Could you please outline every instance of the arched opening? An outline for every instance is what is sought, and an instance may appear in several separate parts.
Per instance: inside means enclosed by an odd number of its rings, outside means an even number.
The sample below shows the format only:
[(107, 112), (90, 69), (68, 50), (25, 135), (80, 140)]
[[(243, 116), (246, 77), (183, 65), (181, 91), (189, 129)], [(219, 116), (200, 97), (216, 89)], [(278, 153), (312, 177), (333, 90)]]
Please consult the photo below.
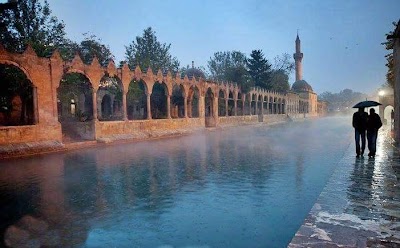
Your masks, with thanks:
[(199, 116), (199, 91), (197, 87), (195, 86), (191, 86), (188, 93), (187, 105), (188, 107), (188, 117), (191, 118), (198, 118)]
[(0, 126), (9, 126), (34, 125), (37, 121), (37, 110), (34, 105), (37, 100), (34, 93), (36, 90), (33, 85), (22, 70), (13, 65), (0, 64)]
[(269, 107), (267, 108), (269, 108), (268, 112), (269, 114), (273, 114), (273, 98), (271, 97), (269, 97), (269, 105), (268, 103)]
[(112, 109), (111, 105), (112, 107), (111, 100), (112, 102), (110, 95), (106, 94), (105, 94), (102, 99), (101, 104), (101, 109), (102, 117), (107, 120), (108, 119), (110, 118), (113, 112)]
[(251, 113), (252, 115), (256, 115), (256, 108), (257, 110), (256, 101), (257, 97), (256, 94), (252, 94), (251, 97)]
[(273, 114), (277, 114), (278, 113), (277, 106), (278, 106), (277, 103), (277, 99), (275, 96), (273, 99)]
[(155, 119), (163, 119), (167, 118), (167, 86), (163, 83), (156, 82), (153, 87), (152, 93), (151, 96), (151, 110), (152, 118)]
[(184, 102), (185, 101), (184, 94), (184, 89), (182, 85), (175, 84), (173, 87), (173, 89), (171, 99), (171, 117), (174, 118), (183, 118), (185, 117)]
[(394, 119), (394, 107), (390, 105), (386, 106), (383, 112), (382, 122), (385, 124), (389, 125), (393, 125)]
[(147, 117), (147, 88), (145, 83), (141, 79), (140, 81), (132, 80), (129, 85), (129, 86), (127, 94), (127, 116), (129, 120), (139, 120), (146, 119)]
[(220, 88), (218, 95), (218, 116), (225, 116), (226, 114), (226, 108), (225, 95), (223, 90), (221, 89)]
[(238, 116), (242, 116), (243, 114), (243, 102), (242, 95), (239, 91), (237, 101), (237, 114)]
[(281, 106), (282, 112), (281, 110), (282, 114), (286, 114), (285, 107), (286, 109), (286, 103), (285, 99), (282, 99), (282, 108)]
[(229, 91), (228, 102), (228, 116), (233, 116), (234, 114), (234, 103), (233, 92), (231, 91)]
[(277, 113), (280, 114), (282, 113), (282, 108), (281, 99), (279, 98), (277, 102)]
[(244, 115), (250, 115), (251, 113), (251, 94), (246, 94), (248, 95), (245, 95), (244, 113)]
[(263, 107), (264, 111), (263, 114), (267, 114), (269, 113), (268, 110), (268, 97), (266, 96), (264, 96), (263, 101)]
[(101, 121), (109, 121), (122, 120), (124, 111), (122, 107), (122, 84), (120, 80), (116, 77), (110, 77), (106, 75), (100, 81), (99, 88), (97, 92), (98, 119)]
[(212, 88), (208, 88), (205, 94), (205, 126), (208, 127), (215, 127), (216, 125), (216, 116), (214, 116), (214, 95), (211, 89)]
[(68, 142), (82, 140), (90, 140), (94, 139), (94, 123), (88, 124), (87, 123), (93, 121), (93, 89), (89, 80), (85, 75), (78, 73), (67, 73), (61, 79), (59, 88), (57, 90), (57, 96), (58, 118), (60, 123), (61, 123), (63, 135), (63, 142)]

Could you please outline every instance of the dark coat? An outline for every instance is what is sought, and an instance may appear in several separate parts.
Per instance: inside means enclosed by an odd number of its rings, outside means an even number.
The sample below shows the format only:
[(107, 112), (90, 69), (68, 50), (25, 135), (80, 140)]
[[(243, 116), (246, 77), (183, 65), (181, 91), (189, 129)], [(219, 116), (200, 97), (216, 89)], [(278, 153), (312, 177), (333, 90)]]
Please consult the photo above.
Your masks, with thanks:
[(355, 112), (353, 115), (353, 117), (352, 124), (355, 129), (360, 131), (364, 131), (367, 129), (367, 125), (368, 115), (366, 112)]
[(379, 115), (375, 113), (371, 113), (368, 117), (367, 126), (367, 130), (370, 131), (377, 131), (382, 125), (381, 119), (380, 119)]

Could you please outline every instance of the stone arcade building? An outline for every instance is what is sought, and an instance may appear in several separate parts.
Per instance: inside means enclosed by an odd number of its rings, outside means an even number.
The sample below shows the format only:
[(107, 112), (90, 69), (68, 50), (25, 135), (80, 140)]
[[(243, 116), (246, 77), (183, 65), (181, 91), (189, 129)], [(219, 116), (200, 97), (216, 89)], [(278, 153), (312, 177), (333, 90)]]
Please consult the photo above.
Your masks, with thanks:
[[(160, 71), (154, 74), (150, 67), (145, 73), (138, 67), (131, 71), (126, 63), (118, 69), (111, 60), (106, 67), (101, 66), (96, 58), (89, 64), (84, 64), (78, 55), (71, 61), (63, 61), (57, 50), (48, 58), (38, 57), (30, 46), (21, 54), (7, 52), (0, 44), (0, 65), (14, 68), (21, 71), (29, 82), (31, 94), (31, 120), (29, 125), (8, 125), (3, 121), (4, 117), (0, 112), (0, 147), (19, 143), (42, 142), (57, 142), (61, 144), (73, 140), (108, 140), (142, 138), (179, 133), (201, 128), (255, 123), (260, 122), (270, 123), (284, 121), (288, 118), (302, 118), (326, 113), (326, 106), (319, 102), (310, 85), (301, 78), (300, 40), (297, 35), (296, 44), (296, 80), (291, 91), (284, 93), (273, 92), (255, 88), (244, 94), (236, 84), (208, 81), (196, 76), (186, 75), (182, 78), (180, 73), (173, 74)], [(75, 79), (77, 83), (66, 85), (66, 78)], [(16, 96), (15, 103), (22, 96)], [(16, 112), (10, 116), (21, 114)], [(157, 105), (157, 100), (163, 103)]]

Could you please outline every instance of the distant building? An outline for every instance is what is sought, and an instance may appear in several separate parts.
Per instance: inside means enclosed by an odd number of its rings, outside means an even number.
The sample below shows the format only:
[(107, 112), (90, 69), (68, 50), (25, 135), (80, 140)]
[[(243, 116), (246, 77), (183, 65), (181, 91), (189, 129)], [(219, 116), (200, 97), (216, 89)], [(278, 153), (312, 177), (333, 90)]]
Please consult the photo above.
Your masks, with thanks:
[[(295, 42), (295, 52), (293, 55), (295, 62), (295, 80), (296, 80), (293, 84), (290, 92), (288, 92), (288, 101), (291, 103), (296, 103), (295, 110), (298, 109), (298, 111), (292, 111), (307, 114), (311, 116), (324, 115), (327, 113), (327, 103), (322, 101), (318, 101), (317, 96), (310, 84), (307, 83), (307, 81), (303, 80), (303, 73), (302, 64), (303, 54), (301, 51), (301, 42), (298, 33)], [(293, 107), (289, 107), (290, 109)], [(287, 111), (290, 113), (291, 111)]]

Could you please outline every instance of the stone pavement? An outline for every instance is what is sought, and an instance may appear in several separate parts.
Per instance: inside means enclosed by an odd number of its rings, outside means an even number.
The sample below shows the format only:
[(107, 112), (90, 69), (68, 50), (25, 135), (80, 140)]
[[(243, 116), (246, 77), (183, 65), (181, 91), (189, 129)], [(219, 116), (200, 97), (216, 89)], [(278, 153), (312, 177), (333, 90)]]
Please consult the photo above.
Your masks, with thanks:
[(388, 129), (383, 129), (379, 134), (377, 145), (377, 156), (369, 160), (368, 156), (356, 159), (354, 142), (350, 143), (349, 147), (338, 164), (333, 174), (303, 224), (287, 247), (400, 247), (400, 152), (392, 144)]

